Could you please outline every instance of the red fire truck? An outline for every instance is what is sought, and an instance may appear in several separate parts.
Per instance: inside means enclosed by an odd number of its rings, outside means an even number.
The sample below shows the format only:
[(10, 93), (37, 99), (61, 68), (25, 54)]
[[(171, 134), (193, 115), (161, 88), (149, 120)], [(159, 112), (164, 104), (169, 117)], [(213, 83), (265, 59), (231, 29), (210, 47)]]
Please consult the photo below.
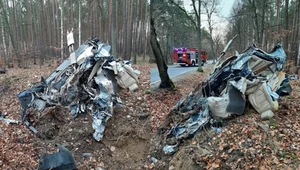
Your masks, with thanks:
[[(197, 63), (198, 65), (198, 49), (196, 48), (174, 48), (173, 51), (173, 58), (175, 63), (179, 63), (182, 66), (186, 66), (186, 63), (189, 66), (196, 66)], [(206, 64), (207, 56), (207, 52), (205, 50), (201, 50), (202, 66), (205, 62)]]

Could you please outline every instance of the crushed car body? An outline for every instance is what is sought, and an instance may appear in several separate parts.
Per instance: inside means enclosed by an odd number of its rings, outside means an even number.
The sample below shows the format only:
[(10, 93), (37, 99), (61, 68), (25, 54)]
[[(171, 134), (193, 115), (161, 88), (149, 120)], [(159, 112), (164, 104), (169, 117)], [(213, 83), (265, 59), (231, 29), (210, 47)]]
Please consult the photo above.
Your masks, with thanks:
[(69, 109), (71, 117), (76, 117), (79, 113), (83, 113), (90, 111), (93, 117), (92, 127), (95, 131), (93, 137), (98, 141), (102, 140), (106, 122), (113, 114), (113, 104), (121, 103), (122, 102), (118, 95), (118, 87), (131, 90), (132, 91), (138, 88), (138, 77), (140, 73), (138, 70), (134, 70), (129, 63), (122, 60), (115, 60), (109, 53), (111, 46), (102, 42), (96, 37), (87, 41), (83, 44), (73, 53), (45, 79), (42, 76), (40, 84), (29, 89), (25, 90), (17, 95), (21, 106), (21, 111), (22, 119), (27, 126), (36, 134), (37, 130), (31, 126), (26, 117), (26, 111), (31, 107), (40, 112), (44, 111), (46, 107), (58, 106), (62, 106)]
[[(277, 44), (274, 48), (271, 53), (267, 53), (257, 47), (251, 46), (241, 53), (234, 56), (229, 57), (219, 64), (217, 63), (212, 73), (202, 82), (187, 96), (183, 98), (173, 107), (172, 112), (185, 117), (190, 116), (187, 120), (184, 119), (182, 123), (173, 126), (166, 136), (166, 143), (163, 149), (164, 153), (171, 154), (175, 152), (177, 147), (182, 139), (193, 137), (200, 129), (206, 125), (211, 124), (219, 120), (231, 118), (234, 115), (241, 115), (244, 113), (247, 101), (252, 105), (255, 110), (260, 114), (262, 119), (270, 118), (275, 114), (272, 112), (278, 110), (278, 98), (281, 96), (289, 95), (292, 89), (289, 83), (289, 77), (282, 71), (286, 59), (286, 55), (281, 45)], [(231, 44), (231, 40), (225, 49)], [(224, 52), (221, 56), (225, 54)]]

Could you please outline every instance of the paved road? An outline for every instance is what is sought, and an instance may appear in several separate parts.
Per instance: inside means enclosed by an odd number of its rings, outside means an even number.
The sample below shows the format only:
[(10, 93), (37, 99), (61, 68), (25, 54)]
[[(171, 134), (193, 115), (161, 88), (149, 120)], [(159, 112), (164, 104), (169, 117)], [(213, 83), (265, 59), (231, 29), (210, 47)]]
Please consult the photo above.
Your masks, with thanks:
[[(170, 77), (170, 78), (175, 77), (181, 74), (185, 74), (184, 73), (197, 70), (197, 67), (182, 67), (179, 65), (169, 65), (168, 68), (168, 73)], [(150, 75), (150, 80), (151, 84), (152, 84), (156, 83), (160, 81), (159, 73), (157, 68), (152, 68), (150, 71), (151, 77)]]
[[(197, 70), (197, 66), (195, 67), (191, 67), (185, 66), (187, 67), (182, 67), (179, 65), (169, 65), (168, 68), (168, 73), (171, 79), (174, 77), (178, 76), (185, 73), (192, 71), (196, 71)], [(160, 82), (160, 78), (159, 76), (158, 69), (156, 68), (152, 68), (150, 71), (150, 83), (151, 85), (156, 83)], [(207, 63), (210, 64), (213, 62), (210, 60), (208, 60)]]

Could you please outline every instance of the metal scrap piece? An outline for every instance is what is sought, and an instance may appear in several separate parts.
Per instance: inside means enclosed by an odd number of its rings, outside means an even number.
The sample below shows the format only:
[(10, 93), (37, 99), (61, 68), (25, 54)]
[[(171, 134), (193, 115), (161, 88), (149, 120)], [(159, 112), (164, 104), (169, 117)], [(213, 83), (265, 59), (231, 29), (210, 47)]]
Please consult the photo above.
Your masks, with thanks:
[(8, 123), (12, 123), (19, 124), (19, 122), (20, 121), (11, 119), (3, 118), (3, 116), (0, 116), (0, 120), (5, 122)]
[(0, 112), (0, 120), (5, 122), (9, 124), (10, 123), (20, 124), (19, 123), (19, 121), (11, 119), (4, 118), (4, 117), (1, 111)]
[[(21, 105), (22, 115), (22, 119), (27, 126), (35, 133), (38, 133), (36, 129), (32, 127), (26, 119), (26, 110), (31, 107), (39, 111), (43, 111), (46, 107), (58, 105), (70, 109), (70, 117), (74, 117), (83, 112), (90, 111), (93, 117), (93, 123), (91, 123), (95, 131), (94, 137), (98, 142), (103, 138), (103, 134), (107, 120), (113, 115), (113, 104), (118, 104), (118, 85), (121, 86), (125, 83), (125, 87), (133, 90), (137, 89), (138, 75), (134, 72), (139, 73), (126, 64), (121, 60), (116, 60), (109, 54), (110, 45), (101, 43), (99, 39), (96, 37), (81, 45), (75, 52), (71, 53), (69, 58), (67, 59), (49, 75), (46, 79), (42, 78), (40, 85), (34, 87), (27, 90), (25, 90), (17, 95)], [(122, 69), (124, 74), (120, 74)], [(116, 80), (118, 79), (122, 80), (121, 82)], [(113, 69), (109, 68), (112, 66), (114, 67)]]
[[(201, 112), (204, 107), (202, 107), (204, 99), (207, 98), (209, 109), (208, 117), (211, 117), (215, 119), (225, 119), (235, 114), (240, 115), (244, 113), (247, 99), (259, 114), (260, 113), (262, 118), (270, 118), (274, 115), (272, 111), (278, 110), (278, 100), (279, 96), (289, 95), (292, 89), (289, 83), (290, 76), (287, 76), (283, 79), (285, 73), (281, 72), (286, 59), (286, 55), (281, 45), (277, 44), (274, 48), (271, 53), (267, 53), (252, 45), (240, 54), (236, 52), (236, 56), (230, 57), (220, 64), (219, 61), (224, 55), (227, 49), (235, 38), (235, 36), (227, 45), (217, 61), (214, 70), (207, 79), (203, 81), (187, 96), (181, 99), (172, 109), (177, 115), (185, 115), (192, 112), (193, 113), (189, 120), (193, 120), (194, 113)], [(176, 124), (166, 135), (167, 140), (170, 136), (179, 139), (186, 138), (195, 131), (193, 127), (197, 130), (200, 126), (196, 123), (187, 121), (183, 123)], [(163, 150), (166, 153), (172, 153), (176, 151), (176, 146), (167, 142)], [(207, 122), (203, 118), (204, 124)]]

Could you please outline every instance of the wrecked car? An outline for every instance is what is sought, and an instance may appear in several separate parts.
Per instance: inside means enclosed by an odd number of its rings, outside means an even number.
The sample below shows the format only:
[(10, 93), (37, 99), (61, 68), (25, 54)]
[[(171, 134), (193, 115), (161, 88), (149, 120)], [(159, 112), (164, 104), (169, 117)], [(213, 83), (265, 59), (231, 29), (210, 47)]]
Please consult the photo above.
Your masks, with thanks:
[[(282, 71), (286, 59), (286, 55), (281, 45), (277, 44), (270, 53), (265, 52), (253, 45), (249, 47), (241, 53), (227, 58), (221, 63), (217, 62), (213, 71), (206, 80), (202, 82), (187, 96), (183, 98), (173, 107), (172, 112), (187, 118), (183, 123), (177, 124), (171, 128), (166, 135), (166, 144), (162, 151), (167, 154), (171, 154), (175, 152), (181, 140), (187, 138), (193, 137), (200, 129), (209, 124), (213, 124), (219, 120), (230, 118), (235, 115), (243, 115), (248, 101), (256, 111), (260, 114), (262, 119), (266, 119), (270, 118), (275, 114), (272, 112), (278, 110), (278, 98), (281, 96), (289, 95), (292, 89), (289, 83), (289, 77)], [(234, 38), (233, 38), (224, 49), (219, 59), (224, 55)]]
[(39, 133), (36, 129), (30, 125), (30, 123), (27, 119), (27, 112), (28, 108), (32, 108), (40, 112), (44, 111), (46, 107), (61, 106), (70, 109), (70, 117), (76, 117), (78, 114), (90, 111), (93, 118), (92, 126), (95, 131), (93, 137), (98, 141), (102, 140), (106, 122), (113, 114), (113, 104), (121, 103), (122, 102), (118, 96), (118, 87), (128, 89), (132, 91), (138, 88), (138, 81), (139, 71), (132, 68), (130, 62), (126, 62), (122, 60), (116, 60), (109, 53), (111, 46), (101, 42), (96, 36), (95, 38), (88, 40), (83, 44), (74, 52), (46, 78), (41, 77), (41, 83), (29, 89), (25, 90), (17, 95), (21, 106), (21, 116), (24, 123), (35, 133)]

